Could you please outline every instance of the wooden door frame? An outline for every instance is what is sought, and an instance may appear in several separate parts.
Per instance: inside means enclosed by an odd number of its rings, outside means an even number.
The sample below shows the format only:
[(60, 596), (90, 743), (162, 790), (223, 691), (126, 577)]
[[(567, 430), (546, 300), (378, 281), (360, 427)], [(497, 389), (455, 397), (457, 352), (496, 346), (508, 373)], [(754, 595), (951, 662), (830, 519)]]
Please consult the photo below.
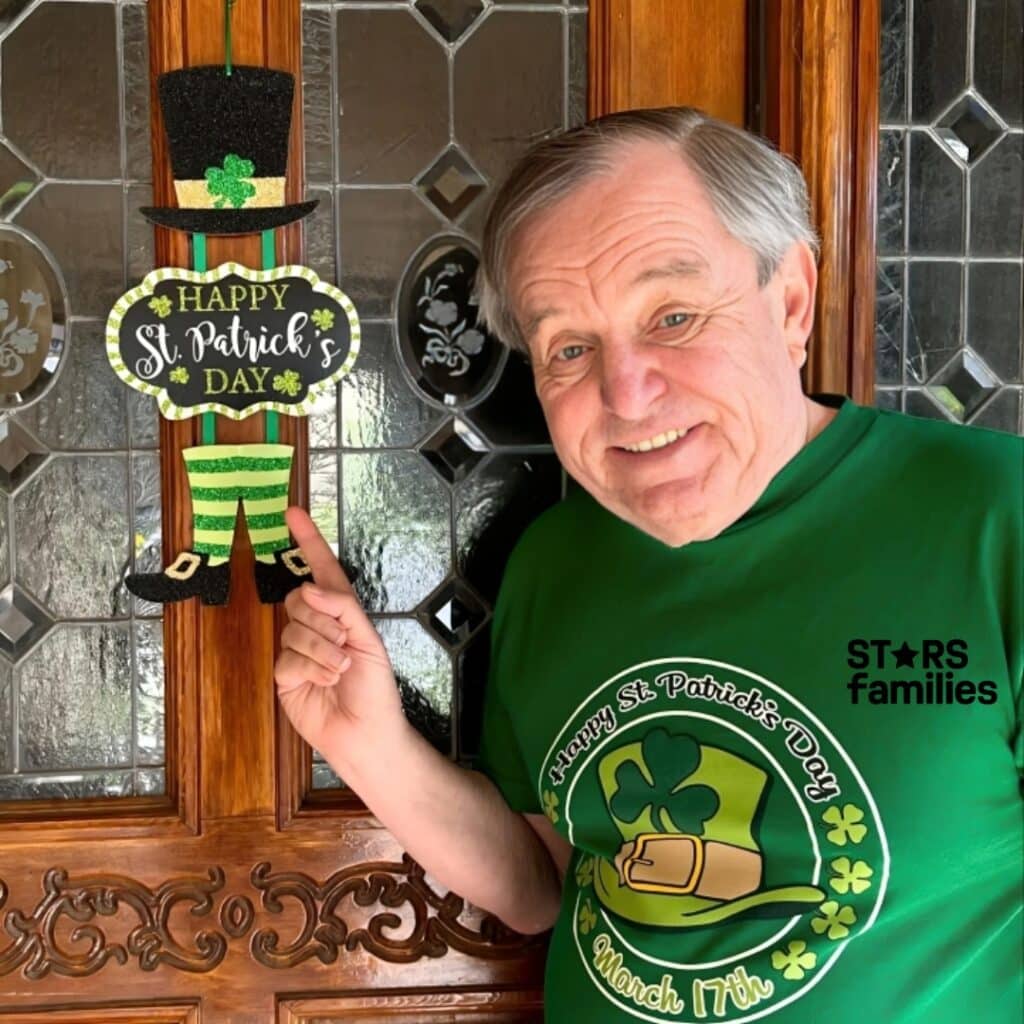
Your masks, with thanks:
[[(822, 239), (815, 327), (803, 373), (805, 391), (841, 392), (868, 406), (874, 403), (874, 333), (880, 0), (715, 0), (713, 6), (700, 0), (591, 0), (589, 23), (590, 68), (588, 114), (592, 117), (637, 105), (697, 105), (713, 115), (763, 134), (800, 165), (808, 184), (813, 221)], [(706, 55), (703, 60), (687, 60), (693, 53)], [(675, 58), (666, 62), (665, 49)]]

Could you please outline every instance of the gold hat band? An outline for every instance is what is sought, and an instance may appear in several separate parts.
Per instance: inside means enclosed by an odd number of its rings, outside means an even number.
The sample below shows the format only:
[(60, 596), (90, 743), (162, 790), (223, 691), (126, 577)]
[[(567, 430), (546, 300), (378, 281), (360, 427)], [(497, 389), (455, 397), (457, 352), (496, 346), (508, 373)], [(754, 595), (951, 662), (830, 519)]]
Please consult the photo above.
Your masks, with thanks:
[(224, 210), (284, 206), (285, 177), (264, 178), (247, 178), (243, 180), (255, 187), (256, 193), (244, 201), (241, 207), (236, 207), (221, 194), (211, 194), (206, 179), (194, 179), (176, 180), (174, 184), (179, 208), (210, 209), (218, 208)]

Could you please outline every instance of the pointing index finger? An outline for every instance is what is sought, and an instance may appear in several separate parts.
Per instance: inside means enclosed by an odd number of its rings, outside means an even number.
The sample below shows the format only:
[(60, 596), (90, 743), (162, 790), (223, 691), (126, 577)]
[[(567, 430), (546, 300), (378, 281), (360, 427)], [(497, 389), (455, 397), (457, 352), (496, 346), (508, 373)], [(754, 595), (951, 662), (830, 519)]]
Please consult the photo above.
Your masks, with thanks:
[(302, 551), (303, 556), (312, 570), (314, 581), (326, 589), (352, 593), (353, 589), (349, 580), (335, 555), (306, 511), (299, 507), (289, 507), (286, 512), (286, 521), (291, 532)]

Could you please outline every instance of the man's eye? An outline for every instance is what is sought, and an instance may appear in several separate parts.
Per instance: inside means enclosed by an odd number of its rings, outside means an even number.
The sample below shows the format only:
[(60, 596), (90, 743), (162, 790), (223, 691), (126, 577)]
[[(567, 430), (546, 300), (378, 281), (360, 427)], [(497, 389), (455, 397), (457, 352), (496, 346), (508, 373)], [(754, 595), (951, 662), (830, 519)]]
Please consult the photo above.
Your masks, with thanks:
[(662, 318), (661, 323), (666, 326), (671, 327), (680, 326), (687, 322), (691, 317), (691, 313), (681, 312), (674, 312), (666, 315)]
[(556, 354), (556, 359), (563, 361), (571, 361), (577, 358), (585, 351), (585, 347), (581, 345), (567, 345), (558, 350)]

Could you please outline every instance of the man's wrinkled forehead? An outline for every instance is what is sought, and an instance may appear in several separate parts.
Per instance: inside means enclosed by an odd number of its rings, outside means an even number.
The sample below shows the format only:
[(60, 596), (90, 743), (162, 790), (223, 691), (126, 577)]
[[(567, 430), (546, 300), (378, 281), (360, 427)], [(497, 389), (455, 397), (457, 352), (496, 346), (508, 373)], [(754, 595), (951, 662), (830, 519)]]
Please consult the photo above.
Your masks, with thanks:
[(563, 295), (582, 284), (584, 274), (597, 281), (615, 275), (622, 294), (666, 278), (708, 281), (729, 270), (721, 264), (735, 258), (731, 238), (721, 222), (700, 179), (678, 153), (658, 144), (625, 149), (615, 171), (582, 181), (578, 188), (550, 207), (535, 211), (511, 235), (508, 286), (524, 339), (534, 336), (544, 320), (563, 305)]
[[(653, 281), (669, 279), (695, 279), (706, 278), (710, 272), (709, 264), (703, 256), (692, 254), (682, 254), (654, 260), (642, 269), (626, 284), (625, 290), (626, 294)], [(521, 327), (524, 341), (528, 344), (535, 336), (546, 319), (566, 313), (564, 309), (550, 304), (538, 309), (528, 308), (522, 316)]]

